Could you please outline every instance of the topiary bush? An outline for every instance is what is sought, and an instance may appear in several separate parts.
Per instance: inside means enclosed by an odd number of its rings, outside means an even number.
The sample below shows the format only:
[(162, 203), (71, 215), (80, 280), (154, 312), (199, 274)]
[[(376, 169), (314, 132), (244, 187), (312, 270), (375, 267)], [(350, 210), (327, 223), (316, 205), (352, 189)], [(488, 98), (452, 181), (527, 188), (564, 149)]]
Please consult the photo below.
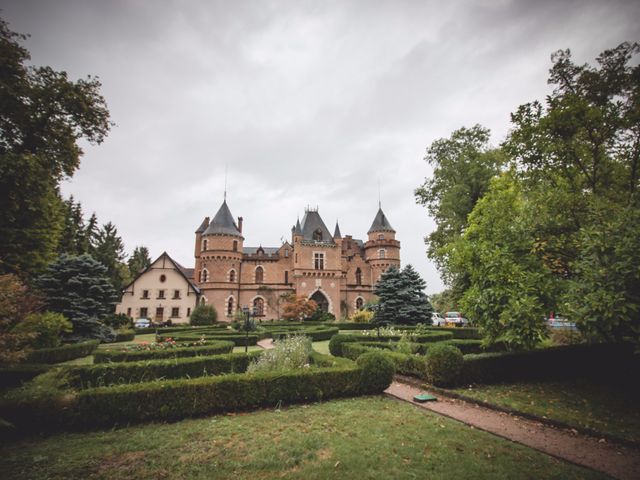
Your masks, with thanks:
[(212, 325), (216, 323), (217, 319), (217, 312), (215, 308), (211, 305), (200, 305), (195, 308), (191, 314), (190, 319), (190, 324), (195, 326), (206, 325)]
[(434, 344), (428, 349), (426, 357), (426, 371), (429, 382), (437, 386), (451, 386), (457, 381), (463, 366), (464, 361), (462, 353), (458, 348), (451, 345), (443, 344)]
[(361, 392), (371, 394), (383, 392), (391, 384), (395, 370), (394, 364), (382, 352), (367, 352), (358, 357), (357, 364), (361, 368), (360, 383)]
[(329, 344), (329, 350), (332, 355), (337, 356), (344, 356), (342, 349), (342, 343), (349, 342), (355, 342), (359, 340), (353, 335), (345, 334), (338, 334), (331, 337)]

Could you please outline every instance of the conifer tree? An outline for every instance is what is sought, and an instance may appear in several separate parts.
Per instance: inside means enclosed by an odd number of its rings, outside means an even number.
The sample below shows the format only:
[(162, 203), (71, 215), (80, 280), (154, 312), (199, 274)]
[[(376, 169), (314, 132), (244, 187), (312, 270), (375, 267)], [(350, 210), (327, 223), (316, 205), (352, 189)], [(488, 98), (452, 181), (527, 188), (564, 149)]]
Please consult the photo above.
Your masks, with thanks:
[(134, 250), (132, 255), (128, 261), (129, 273), (131, 278), (133, 278), (137, 275), (143, 270), (150, 266), (151, 260), (148, 248), (144, 246), (137, 246)]
[(113, 223), (109, 222), (101, 227), (97, 235), (92, 255), (97, 260), (107, 268), (107, 274), (114, 288), (119, 292), (129, 279), (129, 269), (123, 262), (125, 258), (125, 254), (124, 245), (122, 239), (118, 234), (117, 229)]
[(380, 298), (374, 321), (378, 323), (392, 323), (407, 324), (430, 323), (430, 317), (433, 310), (423, 290), (427, 285), (411, 265), (407, 265), (402, 271), (395, 267), (391, 267), (385, 271), (374, 287), (374, 294)]

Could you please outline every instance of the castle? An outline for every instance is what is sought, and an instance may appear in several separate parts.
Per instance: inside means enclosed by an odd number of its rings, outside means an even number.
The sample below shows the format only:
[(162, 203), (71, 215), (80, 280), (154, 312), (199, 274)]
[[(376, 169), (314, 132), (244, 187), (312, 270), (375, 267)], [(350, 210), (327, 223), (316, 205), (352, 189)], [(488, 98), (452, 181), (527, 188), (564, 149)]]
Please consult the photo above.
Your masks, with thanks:
[(239, 216), (236, 223), (225, 199), (213, 219), (205, 218), (195, 233), (195, 266), (193, 280), (200, 292), (199, 303), (214, 305), (220, 320), (231, 320), (238, 309), (248, 307), (258, 319), (275, 319), (280, 317), (281, 299), (284, 294), (294, 293), (314, 300), (322, 310), (333, 314), (338, 318), (348, 315), (361, 308), (373, 295), (373, 286), (388, 267), (400, 265), (400, 242), (395, 239), (395, 232), (380, 207), (369, 230), (367, 242), (347, 236), (343, 237), (337, 223), (333, 234), (328, 230), (317, 209), (306, 209), (303, 219), (296, 222), (291, 231), (291, 241), (286, 241), (279, 247), (245, 247), (242, 234), (243, 218)]

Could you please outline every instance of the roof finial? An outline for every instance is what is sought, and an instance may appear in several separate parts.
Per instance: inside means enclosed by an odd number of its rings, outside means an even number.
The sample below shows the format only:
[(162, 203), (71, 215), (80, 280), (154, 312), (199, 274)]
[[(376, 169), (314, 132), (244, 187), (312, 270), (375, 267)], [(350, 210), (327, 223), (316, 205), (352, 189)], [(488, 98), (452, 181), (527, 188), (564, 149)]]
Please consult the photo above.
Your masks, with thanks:
[(225, 172), (224, 189), (224, 200), (226, 203), (227, 189), (227, 170), (228, 164), (225, 164)]

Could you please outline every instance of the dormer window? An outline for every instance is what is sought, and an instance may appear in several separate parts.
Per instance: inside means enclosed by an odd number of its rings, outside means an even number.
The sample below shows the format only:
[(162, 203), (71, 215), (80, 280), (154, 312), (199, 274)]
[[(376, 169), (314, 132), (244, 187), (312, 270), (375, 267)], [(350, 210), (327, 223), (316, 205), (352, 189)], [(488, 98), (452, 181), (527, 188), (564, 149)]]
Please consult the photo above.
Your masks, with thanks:
[(264, 253), (264, 251), (262, 247), (259, 247), (257, 250), (257, 255), (263, 255)]
[(323, 239), (323, 237), (321, 229), (318, 229), (313, 232), (313, 240), (316, 241), (321, 242)]

